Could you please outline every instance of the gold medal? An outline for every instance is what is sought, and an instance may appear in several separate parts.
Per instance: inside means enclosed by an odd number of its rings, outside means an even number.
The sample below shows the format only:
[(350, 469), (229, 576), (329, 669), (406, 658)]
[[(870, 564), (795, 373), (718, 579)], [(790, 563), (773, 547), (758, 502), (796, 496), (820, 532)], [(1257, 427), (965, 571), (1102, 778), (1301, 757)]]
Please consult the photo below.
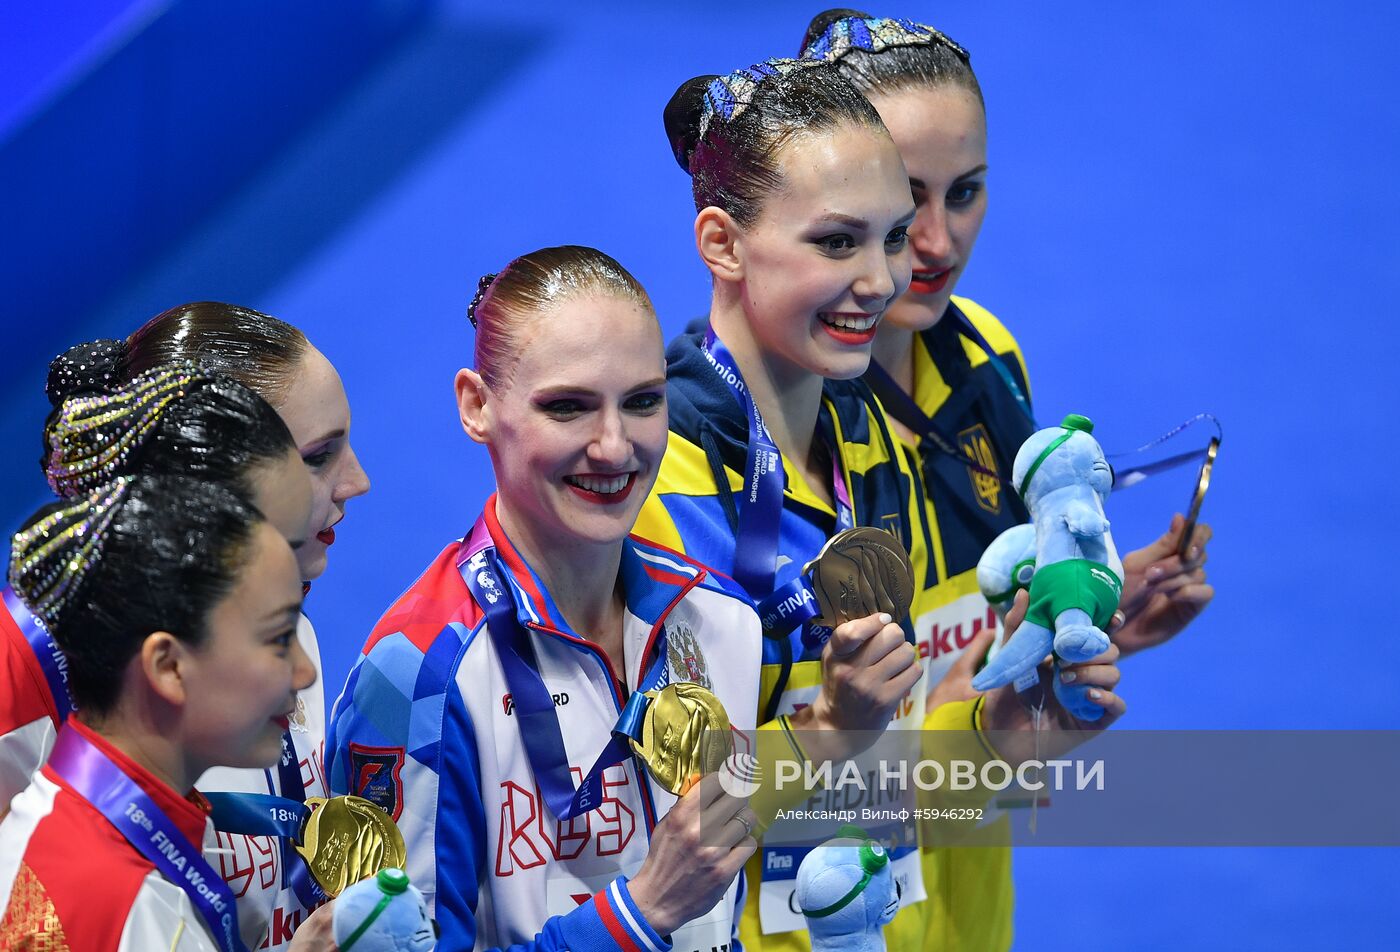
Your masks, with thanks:
[(392, 818), (374, 803), (356, 796), (338, 796), (330, 799), (311, 797), (305, 801), (311, 812), (296, 850), (305, 860), (314, 878), (328, 896), (335, 897), (348, 886), (375, 875), (383, 868), (403, 868), (405, 861), (405, 847), (403, 838)]
[(829, 540), (815, 560), (806, 566), (805, 571), (812, 573), (814, 590), (822, 613), (816, 621), (829, 627), (880, 612), (889, 613), (897, 623), (907, 615), (913, 599), (912, 567), (908, 555), (897, 537), (887, 531), (872, 527), (858, 527), (840, 532)]
[(730, 721), (719, 699), (706, 688), (692, 682), (677, 682), (645, 694), (651, 699), (643, 718), (640, 741), (631, 740), (632, 749), (643, 759), (656, 782), (672, 793), (679, 795), (691, 777), (717, 771), (731, 751)]

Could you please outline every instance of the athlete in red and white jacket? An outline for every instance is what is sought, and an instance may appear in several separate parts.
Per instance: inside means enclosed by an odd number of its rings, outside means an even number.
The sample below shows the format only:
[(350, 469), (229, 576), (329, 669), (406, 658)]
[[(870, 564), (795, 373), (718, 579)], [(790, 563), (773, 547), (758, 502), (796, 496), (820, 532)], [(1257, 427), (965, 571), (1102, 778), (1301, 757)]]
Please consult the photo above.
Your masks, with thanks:
[[(34, 776), (32, 784), (13, 801), (12, 812), (0, 826), (0, 932), (0, 947), (8, 949), (116, 950), (120, 952), (219, 952), (185, 891), (162, 876), (97, 810), (47, 767)], [(175, 823), (189, 841), (209, 849), (215, 845), (215, 832), (201, 801), (183, 797), (75, 719), (67, 729), (78, 731), (142, 788)]]

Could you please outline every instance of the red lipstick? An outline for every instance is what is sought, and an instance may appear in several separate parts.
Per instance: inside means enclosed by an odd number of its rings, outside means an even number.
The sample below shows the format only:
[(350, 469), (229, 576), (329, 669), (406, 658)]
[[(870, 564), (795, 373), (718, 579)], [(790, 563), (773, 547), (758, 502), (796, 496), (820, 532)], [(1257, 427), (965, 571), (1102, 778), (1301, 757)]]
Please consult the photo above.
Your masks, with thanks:
[(946, 286), (951, 275), (953, 268), (948, 268), (938, 272), (916, 272), (914, 279), (910, 283), (910, 290), (917, 294), (930, 295), (942, 291)]

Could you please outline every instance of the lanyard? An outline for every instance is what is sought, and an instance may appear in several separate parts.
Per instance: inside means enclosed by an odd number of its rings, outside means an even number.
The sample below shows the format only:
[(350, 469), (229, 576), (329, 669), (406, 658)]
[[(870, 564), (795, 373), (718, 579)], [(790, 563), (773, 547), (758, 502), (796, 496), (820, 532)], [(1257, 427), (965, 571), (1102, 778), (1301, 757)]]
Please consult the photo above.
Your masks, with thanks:
[(283, 732), (282, 754), (277, 767), (281, 791), (289, 796), (243, 793), (205, 793), (216, 829), (226, 833), (277, 837), (282, 858), (282, 886), (291, 889), (305, 908), (312, 909), (327, 898), (311, 875), (308, 867), (293, 845), (300, 841), (310, 810), (305, 805), (305, 792), (301, 777), (300, 764), (290, 732)]
[(237, 931), (235, 899), (229, 887), (204, 859), (199, 850), (141, 787), (77, 730), (70, 727), (61, 731), (47, 765), (105, 817), (167, 879), (184, 890), (224, 952), (248, 952)]
[(39, 664), (48, 686), (58, 715), (57, 722), (60, 727), (74, 708), (67, 685), (67, 662), (58, 644), (20, 600), (9, 586), (3, 589), (3, 602), (17, 627), (25, 639)]
[[(806, 575), (800, 575), (775, 589), (780, 519), (783, 506), (784, 480), (781, 456), (768, 431), (732, 356), (711, 327), (707, 330), (702, 350), (712, 368), (728, 387), (745, 412), (749, 427), (745, 471), (745, 485), (738, 508), (739, 523), (736, 540), (734, 578), (757, 603), (756, 607), (766, 636), (783, 636), (820, 612)], [(839, 466), (839, 453), (832, 449), (833, 491), (836, 502), (836, 531), (854, 527), (855, 521), (850, 496)]]
[[(942, 454), (957, 460), (972, 471), (1010, 485), (1005, 479), (958, 449), (934, 424), (933, 418), (923, 411), (912, 395), (904, 391), (883, 367), (872, 359), (864, 378), (891, 416), (913, 432), (923, 437)], [(1025, 394), (995, 350), (961, 310), (950, 303), (944, 317), (951, 317), (957, 325), (958, 333), (967, 337), (982, 350), (1034, 430), (1036, 424)]]
[(473, 553), (461, 566), (461, 574), (475, 601), (485, 614), (487, 626), (511, 694), (521, 739), (543, 798), (556, 818), (567, 821), (602, 804), (604, 770), (631, 756), (630, 740), (640, 740), (643, 717), (649, 701), (644, 692), (663, 685), (667, 679), (664, 644), (642, 677), (638, 687), (627, 700), (611, 733), (610, 739), (576, 789), (573, 785), (571, 767), (552, 696), (539, 671), (529, 631), (520, 623), (512, 591), (500, 582), (506, 575), (501, 571), (493, 545)]

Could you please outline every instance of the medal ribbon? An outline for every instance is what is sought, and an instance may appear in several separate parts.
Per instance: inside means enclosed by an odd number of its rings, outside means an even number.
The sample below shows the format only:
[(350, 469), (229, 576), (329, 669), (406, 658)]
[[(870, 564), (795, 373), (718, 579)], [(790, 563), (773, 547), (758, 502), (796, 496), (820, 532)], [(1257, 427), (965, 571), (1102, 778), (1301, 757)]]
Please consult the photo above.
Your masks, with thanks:
[(773, 592), (779, 537), (779, 525), (783, 501), (784, 476), (780, 452), (773, 441), (730, 353), (710, 326), (704, 339), (702, 350), (712, 368), (729, 389), (744, 410), (748, 421), (744, 490), (740, 495), (738, 509), (739, 522), (736, 542), (734, 578), (752, 598), (761, 599)]
[(3, 589), (4, 604), (16, 626), (24, 637), (39, 664), (48, 686), (58, 715), (58, 725), (62, 725), (74, 708), (67, 685), (67, 662), (58, 644), (20, 600), (9, 586)]
[[(784, 488), (781, 454), (773, 441), (730, 353), (711, 327), (707, 330), (702, 350), (711, 366), (745, 411), (749, 427), (745, 472), (745, 487), (738, 509), (739, 523), (736, 542), (734, 578), (753, 599), (767, 637), (782, 637), (820, 612), (808, 578), (803, 574), (774, 589)], [(855, 521), (849, 493), (839, 466), (839, 455), (834, 447), (831, 452), (833, 471), (833, 491), (836, 502), (836, 532), (854, 527)]]
[[(1208, 447), (1165, 458), (1161, 460), (1119, 471), (1115, 469), (1114, 490), (1122, 490), (1142, 482), (1151, 476), (1204, 458), (1208, 451)], [(1199, 422), (1208, 420), (1214, 425), (1218, 439), (1223, 435), (1221, 424), (1213, 414), (1202, 412), (1184, 421), (1160, 436), (1129, 452), (1112, 454), (1107, 459), (1121, 459), (1139, 455), (1169, 440)]]
[(203, 858), (199, 850), (139, 785), (75, 729), (61, 730), (47, 765), (93, 806), (166, 878), (184, 890), (223, 952), (248, 952), (238, 933), (235, 900), (231, 889)]
[(606, 769), (632, 756), (629, 740), (640, 740), (643, 718), (649, 700), (644, 693), (662, 684), (666, 677), (664, 641), (638, 687), (627, 700), (611, 733), (611, 738), (576, 789), (573, 784), (570, 764), (552, 696), (539, 673), (528, 630), (520, 623), (511, 590), (501, 583), (504, 576), (492, 545), (477, 551), (460, 566), (462, 576), (476, 602), (482, 609), (510, 691), (521, 738), (543, 798), (557, 819), (569, 820), (602, 804), (602, 776)]
[(277, 767), (281, 790), (291, 796), (245, 793), (209, 793), (204, 795), (211, 808), (210, 814), (217, 829), (225, 833), (277, 837), (282, 857), (282, 886), (291, 888), (304, 907), (310, 910), (328, 899), (319, 884), (315, 882), (306, 863), (294, 846), (301, 841), (304, 825), (311, 812), (305, 805), (305, 792), (301, 777), (300, 764), (290, 732), (285, 732), (282, 739), (282, 754)]

